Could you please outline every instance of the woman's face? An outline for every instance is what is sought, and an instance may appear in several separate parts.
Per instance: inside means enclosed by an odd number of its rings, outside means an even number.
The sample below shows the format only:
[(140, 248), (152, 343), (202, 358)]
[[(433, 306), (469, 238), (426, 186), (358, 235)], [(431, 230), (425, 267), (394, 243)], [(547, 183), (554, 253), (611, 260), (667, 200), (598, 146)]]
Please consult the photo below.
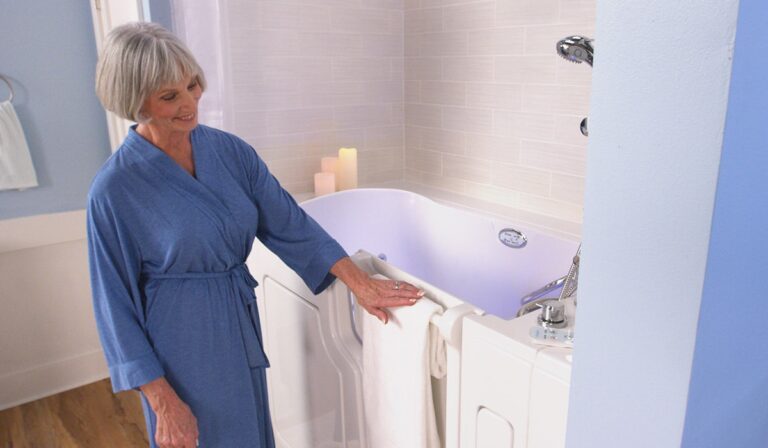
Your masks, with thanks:
[(203, 92), (196, 76), (183, 79), (177, 83), (164, 86), (157, 91), (149, 95), (142, 108), (142, 115), (150, 120), (146, 123), (159, 130), (170, 132), (190, 132), (198, 125), (198, 102)]

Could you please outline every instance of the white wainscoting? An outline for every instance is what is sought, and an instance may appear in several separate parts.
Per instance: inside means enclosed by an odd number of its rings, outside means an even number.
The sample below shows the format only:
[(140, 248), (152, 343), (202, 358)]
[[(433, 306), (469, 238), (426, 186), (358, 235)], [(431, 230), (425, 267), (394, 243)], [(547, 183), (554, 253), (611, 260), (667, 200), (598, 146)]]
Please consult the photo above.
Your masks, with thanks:
[(98, 338), (93, 313), (89, 280), (85, 223), (85, 209), (69, 212), (43, 215), (0, 221), (0, 410), (8, 408), (105, 378), (108, 373)]

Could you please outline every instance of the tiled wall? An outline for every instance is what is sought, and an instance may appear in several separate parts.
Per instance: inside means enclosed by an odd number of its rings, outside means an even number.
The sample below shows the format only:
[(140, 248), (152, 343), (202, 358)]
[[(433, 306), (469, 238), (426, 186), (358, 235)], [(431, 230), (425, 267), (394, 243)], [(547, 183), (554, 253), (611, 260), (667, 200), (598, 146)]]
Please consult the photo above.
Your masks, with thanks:
[(574, 235), (580, 234), (587, 139), (579, 133), (579, 123), (588, 112), (591, 72), (589, 66), (570, 63), (555, 55), (555, 42), (568, 35), (579, 34), (594, 37), (594, 0), (508, 0), (488, 1), (444, 0), (405, 0), (405, 178), (410, 188), (450, 201)]
[(267, 1), (229, 0), (223, 13), (230, 60), (226, 65), (230, 79), (228, 127), (255, 147), (284, 186), (293, 193), (313, 191), (313, 173), (320, 171), (319, 162), (322, 156), (335, 155), (339, 147), (358, 147), (360, 185), (402, 180), (403, 174), (403, 85), (404, 13), (402, 0), (281, 0)]
[(340, 146), (358, 147), (361, 185), (396, 184), (454, 204), (478, 209), (573, 236), (580, 236), (587, 139), (579, 133), (579, 123), (588, 112), (591, 72), (589, 66), (572, 64), (555, 55), (555, 41), (573, 33), (594, 37), (594, 0), (259, 0), (229, 0), (225, 13), (232, 101), (229, 128), (249, 141), (262, 155), (281, 182), (293, 193), (312, 191), (312, 174), (319, 169), (320, 156), (334, 154)]

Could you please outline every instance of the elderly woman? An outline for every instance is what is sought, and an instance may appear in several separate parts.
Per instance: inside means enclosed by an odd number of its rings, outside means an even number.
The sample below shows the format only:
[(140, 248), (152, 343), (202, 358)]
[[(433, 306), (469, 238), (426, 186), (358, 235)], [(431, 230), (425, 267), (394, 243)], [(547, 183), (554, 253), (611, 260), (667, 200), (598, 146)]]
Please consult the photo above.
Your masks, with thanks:
[(363, 308), (386, 323), (386, 307), (413, 305), (424, 293), (411, 285), (373, 279), (354, 265), (339, 244), (308, 216), (270, 173), (253, 148), (234, 135), (198, 124), (198, 102), (206, 86), (204, 73), (188, 50), (177, 38), (156, 24), (138, 23), (118, 27), (109, 35), (97, 67), (96, 91), (105, 108), (136, 123), (117, 152), (101, 168), (91, 186), (88, 207), (88, 242), (95, 315), (115, 392), (139, 388), (152, 447), (274, 447), (274, 441), (268, 408), (265, 369), (269, 364), (261, 345), (260, 326), (254, 291), (257, 284), (244, 263), (256, 237), (293, 269), (314, 293), (320, 293), (337, 277), (351, 288)]

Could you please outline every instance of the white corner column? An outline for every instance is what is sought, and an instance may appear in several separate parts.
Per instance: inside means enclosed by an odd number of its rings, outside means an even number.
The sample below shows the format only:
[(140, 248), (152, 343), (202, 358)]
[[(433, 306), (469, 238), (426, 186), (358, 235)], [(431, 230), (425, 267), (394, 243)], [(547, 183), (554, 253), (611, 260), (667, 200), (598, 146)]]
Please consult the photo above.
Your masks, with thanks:
[(738, 1), (706, 2), (653, 0), (645, 2), (598, 0), (595, 62), (592, 91), (583, 238), (583, 250), (576, 345), (574, 355), (567, 438), (568, 448), (618, 447), (676, 447), (681, 445), (700, 303), (702, 295), (725, 120)]

